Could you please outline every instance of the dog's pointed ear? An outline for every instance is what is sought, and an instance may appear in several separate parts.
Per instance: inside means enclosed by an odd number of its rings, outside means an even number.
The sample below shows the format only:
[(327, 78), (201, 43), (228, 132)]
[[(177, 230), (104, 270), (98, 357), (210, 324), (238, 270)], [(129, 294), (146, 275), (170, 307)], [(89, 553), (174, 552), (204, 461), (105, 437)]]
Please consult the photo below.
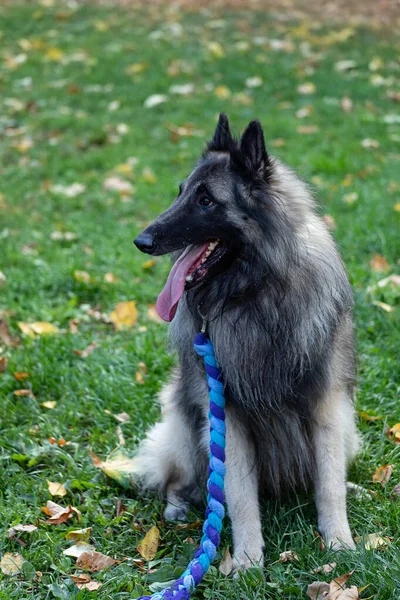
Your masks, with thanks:
[(218, 123), (213, 136), (212, 140), (208, 143), (207, 148), (210, 151), (230, 151), (233, 143), (233, 140), (229, 125), (228, 116), (224, 113), (220, 113)]
[(268, 154), (266, 150), (263, 131), (261, 124), (258, 120), (252, 120), (242, 135), (240, 142), (240, 149), (244, 157), (252, 172), (256, 174), (264, 174), (270, 166), (270, 162)]

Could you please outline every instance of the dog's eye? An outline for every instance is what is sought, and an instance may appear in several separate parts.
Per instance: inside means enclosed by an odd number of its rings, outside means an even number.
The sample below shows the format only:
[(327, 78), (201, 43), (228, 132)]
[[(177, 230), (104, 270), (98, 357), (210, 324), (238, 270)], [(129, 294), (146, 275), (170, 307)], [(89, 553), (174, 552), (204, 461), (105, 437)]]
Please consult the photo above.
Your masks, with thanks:
[(204, 197), (200, 198), (199, 201), (198, 201), (200, 205), (206, 207), (210, 206), (213, 202), (209, 197)]

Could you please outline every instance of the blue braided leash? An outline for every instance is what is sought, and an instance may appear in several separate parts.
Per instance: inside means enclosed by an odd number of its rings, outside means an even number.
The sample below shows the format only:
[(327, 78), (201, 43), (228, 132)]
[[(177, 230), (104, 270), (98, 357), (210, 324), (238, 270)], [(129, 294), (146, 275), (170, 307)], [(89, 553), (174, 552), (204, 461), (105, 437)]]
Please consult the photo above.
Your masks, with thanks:
[(190, 563), (180, 578), (176, 580), (172, 586), (150, 596), (142, 596), (137, 600), (160, 600), (167, 599), (184, 600), (189, 599), (191, 593), (200, 582), (209, 568), (220, 542), (220, 536), (224, 514), (224, 478), (226, 470), (225, 463), (225, 402), (222, 377), (220, 369), (215, 357), (213, 347), (209, 339), (201, 333), (196, 335), (194, 346), (195, 351), (204, 358), (210, 401), (209, 419), (210, 425), (210, 451), (207, 490), (208, 488), (206, 517), (203, 527), (203, 536), (199, 547)]

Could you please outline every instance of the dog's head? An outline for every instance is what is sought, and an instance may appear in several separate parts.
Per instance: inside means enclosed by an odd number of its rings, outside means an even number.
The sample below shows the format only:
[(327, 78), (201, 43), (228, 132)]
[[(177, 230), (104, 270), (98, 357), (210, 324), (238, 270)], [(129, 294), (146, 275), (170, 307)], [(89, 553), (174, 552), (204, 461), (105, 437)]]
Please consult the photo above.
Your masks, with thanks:
[(256, 246), (256, 237), (268, 217), (268, 208), (266, 201), (268, 194), (268, 183), (272, 173), (273, 165), (266, 151), (263, 132), (260, 122), (255, 120), (250, 123), (239, 140), (233, 138), (226, 115), (221, 114), (214, 134), (196, 168), (180, 186), (179, 194), (174, 203), (133, 241), (141, 251), (153, 255), (159, 255), (181, 251), (172, 269), (166, 285), (158, 300), (157, 306), (161, 317), (168, 321), (173, 318), (178, 302), (184, 291), (203, 285), (233, 265), (237, 258), (243, 259), (252, 243)]

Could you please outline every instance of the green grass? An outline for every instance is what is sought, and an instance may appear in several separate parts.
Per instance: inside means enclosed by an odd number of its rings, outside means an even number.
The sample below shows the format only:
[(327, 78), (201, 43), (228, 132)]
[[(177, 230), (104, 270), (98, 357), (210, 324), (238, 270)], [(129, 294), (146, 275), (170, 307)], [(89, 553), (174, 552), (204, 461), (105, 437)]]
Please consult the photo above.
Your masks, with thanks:
[[(393, 209), (399, 198), (400, 125), (390, 115), (399, 115), (398, 107), (385, 92), (400, 90), (399, 70), (393, 59), (400, 43), (385, 32), (359, 28), (335, 43), (331, 34), (342, 30), (272, 19), (268, 14), (216, 13), (176, 13), (167, 8), (138, 12), (90, 7), (74, 8), (51, 6), (0, 7), (1, 46), (0, 179), (0, 267), (8, 281), (0, 290), (0, 307), (21, 344), (14, 348), (0, 344), (0, 355), (8, 358), (7, 370), (0, 376), (1, 403), (0, 552), (19, 552), (43, 577), (34, 579), (31, 566), (15, 578), (0, 574), (0, 599), (132, 598), (146, 591), (151, 582), (172, 579), (187, 562), (199, 537), (198, 530), (180, 530), (162, 520), (162, 502), (121, 489), (93, 467), (88, 448), (103, 457), (118, 445), (117, 422), (104, 410), (129, 413), (131, 420), (121, 426), (129, 448), (133, 449), (160, 412), (154, 399), (174, 361), (166, 351), (166, 328), (147, 319), (147, 305), (154, 303), (168, 272), (168, 259), (158, 259), (152, 268), (142, 269), (147, 259), (131, 246), (136, 233), (170, 203), (215, 125), (217, 112), (225, 110), (238, 131), (254, 116), (262, 120), (269, 148), (313, 183), (325, 213), (335, 217), (337, 238), (355, 291), (359, 370), (358, 411), (383, 416), (382, 420), (360, 424), (365, 445), (350, 475), (353, 481), (376, 493), (369, 499), (349, 498), (350, 525), (356, 537), (377, 532), (392, 539), (382, 551), (366, 551), (361, 543), (353, 554), (322, 552), (314, 534), (316, 517), (311, 498), (301, 498), (297, 503), (265, 505), (266, 566), (262, 573), (255, 568), (235, 582), (213, 570), (194, 597), (215, 599), (304, 598), (308, 583), (331, 575), (312, 575), (312, 568), (335, 559), (337, 576), (354, 569), (350, 583), (363, 588), (361, 598), (398, 599), (400, 591), (399, 529), (400, 501), (390, 495), (400, 476), (399, 446), (388, 439), (387, 428), (400, 421), (398, 352), (400, 295), (388, 287), (370, 294), (366, 289), (386, 275), (372, 271), (369, 262), (376, 252), (388, 260), (390, 273), (399, 273), (399, 213)], [(104, 584), (98, 592), (78, 591), (67, 575), (75, 571), (74, 560), (63, 555), (67, 530), (92, 526), (92, 540), (98, 550), (118, 558), (139, 556), (135, 547), (153, 523), (162, 531), (155, 574), (144, 574), (129, 560), (92, 577)], [(50, 498), (46, 480), (63, 482), (69, 493), (60, 503), (70, 503), (82, 511), (81, 526), (75, 521), (53, 527), (44, 523), (41, 508)], [(88, 308), (110, 315), (117, 301), (136, 300), (139, 314), (137, 327), (118, 333)], [(104, 189), (103, 182), (131, 157), (138, 159), (131, 172), (119, 176), (131, 182), (135, 190), (127, 197)], [(58, 335), (30, 339), (19, 332), (17, 322), (50, 321), (62, 330)], [(6, 538), (9, 526), (40, 521), (39, 530), (21, 538), (27, 546)], [(378, 465), (393, 464), (393, 476), (384, 489), (370, 480)], [(86, 190), (72, 199), (52, 192), (52, 185), (84, 184)], [(204, 134), (174, 139), (169, 129), (189, 124)], [(169, 102), (147, 109), (143, 101), (152, 94), (168, 94)], [(193, 83), (195, 92), (185, 96), (169, 93), (170, 85)], [(296, 563), (278, 563), (279, 552), (291, 549), (300, 556)], [(270, 49), (269, 39), (292, 41), (292, 51)], [(144, 386), (134, 381), (139, 361), (148, 366)], [(94, 341), (98, 347), (85, 360), (73, 353)], [(312, 81), (317, 91), (309, 96), (299, 95), (297, 86)], [(356, 69), (337, 72), (335, 62), (353, 59)], [(72, 232), (76, 239), (60, 241), (51, 238), (53, 231)], [(345, 114), (339, 103), (344, 95), (352, 98), (353, 110)], [(263, 85), (246, 90), (245, 79), (260, 76)], [(78, 282), (73, 274), (78, 270), (90, 273), (90, 283)], [(360, 143), (367, 137), (378, 141), (379, 148), (365, 149)], [(62, 448), (48, 443), (51, 436), (73, 442)], [(20, 388), (31, 388), (36, 399), (12, 394)], [(301, 120), (294, 113), (309, 104), (313, 113)], [(371, 302), (382, 301), (397, 308), (389, 314)], [(298, 133), (297, 126), (317, 125), (316, 133)], [(12, 373), (27, 370), (30, 378), (18, 383)], [(222, 547), (231, 543), (230, 528), (227, 522)], [(78, 319), (78, 333), (69, 333), (69, 320)], [(106, 283), (103, 276), (111, 271), (120, 282)], [(131, 64), (144, 65), (140, 73), (126, 72)], [(118, 498), (125, 504), (127, 511), (116, 516)], [(353, 192), (359, 195), (352, 205), (342, 197)], [(54, 409), (43, 408), (42, 401), (57, 401)], [(372, 85), (378, 74), (386, 85)], [(223, 54), (209, 43), (219, 41)]]

